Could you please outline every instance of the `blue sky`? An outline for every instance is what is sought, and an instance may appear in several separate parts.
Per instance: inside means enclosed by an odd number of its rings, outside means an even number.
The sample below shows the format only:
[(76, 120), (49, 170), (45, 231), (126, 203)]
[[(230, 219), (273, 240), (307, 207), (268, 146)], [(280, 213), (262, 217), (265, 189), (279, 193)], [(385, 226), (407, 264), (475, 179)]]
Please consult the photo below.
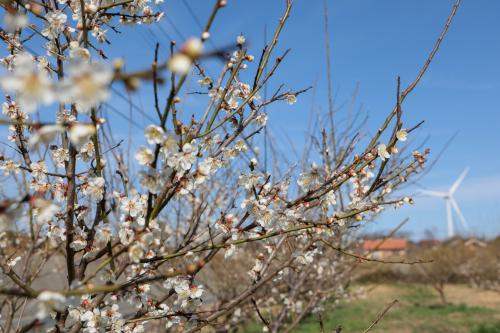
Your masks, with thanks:
[[(490, 236), (500, 233), (500, 160), (498, 153), (500, 114), (500, 1), (466, 0), (462, 4), (438, 54), (421, 83), (405, 102), (405, 119), (409, 127), (423, 119), (426, 125), (413, 137), (416, 143), (430, 137), (428, 144), (435, 156), (454, 133), (458, 134), (431, 173), (419, 184), (431, 189), (446, 190), (468, 165), (471, 171), (456, 194), (456, 198), (471, 228), (468, 233)], [(328, 3), (330, 19), (334, 91), (338, 92), (338, 105), (349, 101), (354, 90), (359, 85), (356, 107), (361, 107), (369, 114), (368, 130), (375, 131), (394, 103), (395, 79), (400, 74), (404, 86), (413, 80), (435, 42), (452, 7), (453, 1), (420, 0), (416, 1), (335, 0)], [(327, 92), (323, 16), (323, 2), (319, 0), (296, 0), (291, 17), (280, 39), (277, 53), (291, 47), (291, 53), (274, 79), (275, 84), (285, 83), (293, 89), (316, 84), (315, 105), (327, 109)], [(257, 55), (264, 42), (264, 31), (266, 26), (270, 37), (284, 8), (284, 1), (254, 0), (250, 2), (234, 0), (219, 15), (213, 29), (213, 43), (218, 46), (225, 45), (241, 32), (246, 36), (252, 53)], [(199, 34), (200, 30), (195, 20), (182, 1), (167, 1), (164, 6), (168, 19), (161, 23), (162, 30), (155, 26), (133, 31), (134, 40), (117, 38), (126, 49), (129, 68), (142, 67), (152, 56), (152, 45), (157, 39), (164, 43), (167, 35), (179, 41), (186, 37)], [(383, 216), (371, 226), (370, 230), (389, 230), (407, 216), (411, 219), (404, 229), (416, 237), (421, 237), (425, 230), (432, 230), (439, 238), (446, 235), (444, 202), (434, 199), (417, 197), (416, 205)], [(301, 98), (294, 106), (280, 105), (270, 108), (270, 128), (283, 145), (287, 145), (285, 137), (289, 136), (300, 150), (313, 98), (309, 93)], [(187, 0), (200, 21), (204, 23), (213, 1), (199, 0)], [(345, 117), (346, 107), (337, 114), (338, 119)], [(114, 56), (124, 55), (122, 47)]]
[[(500, 133), (500, 107), (500, 0), (464, 0), (439, 52), (419, 86), (407, 99), (404, 106), (406, 123), (409, 127), (421, 120), (426, 120), (423, 128), (411, 138), (417, 143), (429, 137), (428, 145), (436, 155), (454, 133), (459, 133), (431, 173), (419, 184), (430, 189), (446, 190), (466, 166), (471, 170), (455, 196), (471, 227), (470, 234), (492, 236), (500, 233), (500, 159), (499, 155)], [(359, 89), (355, 108), (361, 107), (370, 116), (366, 128), (373, 133), (394, 104), (396, 76), (400, 75), (404, 86), (413, 80), (435, 42), (453, 5), (453, 0), (328, 0), (330, 22), (334, 91), (338, 92), (338, 105), (347, 102), (358, 85)], [(288, 48), (292, 50), (268, 89), (285, 82), (288, 87), (298, 89), (311, 85), (316, 85), (315, 106), (327, 110), (327, 84), (324, 39), (323, 0), (295, 0), (291, 17), (280, 38), (277, 53)], [(166, 18), (156, 25), (125, 29), (127, 33), (116, 35), (109, 31), (113, 46), (102, 46), (110, 58), (123, 57), (126, 61), (128, 70), (148, 67), (153, 57), (154, 42), (159, 41), (163, 45), (161, 54), (166, 59), (169, 37), (181, 43), (187, 37), (200, 35), (201, 29), (183, 0), (166, 0), (163, 6)], [(258, 55), (264, 43), (265, 26), (270, 37), (284, 9), (284, 0), (228, 0), (228, 6), (219, 13), (212, 30), (212, 43), (219, 47), (232, 43), (240, 32), (246, 36), (251, 53)], [(395, 214), (386, 214), (373, 224), (370, 230), (389, 230), (407, 216), (411, 219), (404, 229), (419, 238), (425, 230), (432, 230), (439, 238), (446, 235), (444, 201), (418, 197), (414, 206), (400, 210)], [(283, 103), (270, 108), (270, 128), (281, 144), (287, 146), (286, 135), (301, 149), (314, 94), (310, 93), (300, 97), (298, 102), (291, 107)], [(204, 24), (214, 2), (207, 0), (186, 0), (200, 22)], [(150, 94), (130, 96), (135, 103), (154, 113)], [(185, 104), (186, 113), (190, 114), (200, 105), (194, 98)], [(128, 113), (124, 102), (116, 96), (110, 103)], [(138, 115), (134, 115), (134, 120), (141, 124), (151, 123)], [(346, 107), (335, 115), (340, 120), (346, 117)], [(118, 135), (127, 136), (125, 128)]]

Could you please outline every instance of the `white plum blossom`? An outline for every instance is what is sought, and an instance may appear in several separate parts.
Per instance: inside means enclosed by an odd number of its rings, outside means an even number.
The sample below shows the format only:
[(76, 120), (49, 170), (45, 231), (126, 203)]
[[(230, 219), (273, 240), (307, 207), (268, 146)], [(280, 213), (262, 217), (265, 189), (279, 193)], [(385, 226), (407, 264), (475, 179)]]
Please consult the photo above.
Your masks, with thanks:
[(159, 191), (161, 183), (161, 179), (159, 175), (158, 171), (152, 168), (147, 168), (149, 169), (139, 171), (139, 183), (150, 192), (156, 195)]
[(70, 124), (76, 122), (76, 118), (75, 114), (73, 114), (71, 110), (69, 110), (63, 109), (65, 110), (61, 110), (56, 113), (56, 123), (61, 125)]
[(43, 199), (43, 198), (36, 197), (31, 199), (32, 206), (34, 210), (34, 214), (38, 223), (42, 224), (47, 222), (53, 219), (55, 215), (59, 210), (59, 206), (55, 204), (51, 201)]
[(48, 171), (48, 170), (44, 161), (39, 161), (37, 162), (31, 163), (30, 167), (31, 169), (31, 173), (33, 177), (34, 178), (38, 180), (42, 180), (45, 176)]
[(17, 256), (17, 257), (9, 259), (7, 262), (7, 266), (12, 267), (16, 266), (18, 262), (22, 259), (20, 256)]
[(43, 291), (37, 296), (38, 310), (35, 316), (40, 320), (45, 319), (51, 312), (56, 311), (61, 311), (64, 307), (66, 299), (62, 294), (56, 292), (48, 291)]
[(209, 85), (213, 83), (213, 81), (210, 77), (206, 76), (204, 77), (202, 78), (204, 79), (197, 80), (198, 84), (203, 85)]
[(321, 254), (321, 252), (317, 247), (316, 249), (302, 253), (297, 255), (296, 260), (299, 263), (305, 265), (312, 263), (314, 261), (314, 257), (319, 254)]
[(61, 11), (53, 11), (48, 13), (46, 17), (47, 19), (47, 23), (46, 27), (42, 31), (42, 35), (52, 40), (57, 38), (60, 33), (64, 30), (65, 24), (67, 20), (67, 16)]
[(90, 161), (94, 156), (95, 154), (93, 141), (89, 141), (88, 142), (84, 144), (80, 147), (79, 152), (77, 156), (80, 160), (81, 159), (86, 162)]
[(202, 285), (192, 285), (190, 288), (190, 298), (194, 299), (199, 298), (201, 298), (203, 294), (204, 290)]
[(4, 18), (4, 22), (5, 30), (12, 33), (19, 29), (26, 28), (24, 27), (28, 26), (29, 21), (27, 16), (19, 12), (12, 13), (8, 11), (5, 11)]
[(189, 143), (185, 143), (182, 148), (182, 151), (177, 153), (172, 156), (167, 160), (167, 164), (178, 171), (185, 171), (189, 170), (196, 159), (196, 148)]
[(122, 314), (120, 311), (119, 305), (115, 303), (114, 303), (109, 307), (108, 307), (103, 311), (101, 311), (101, 319), (105, 320), (107, 324), (111, 324), (112, 328), (115, 332), (119, 332), (123, 331), (123, 327), (125, 323), (123, 319), (122, 318)]
[(22, 53), (15, 56), (13, 71), (0, 78), (0, 87), (7, 92), (16, 94), (19, 103), (22, 109), (27, 112), (34, 112), (39, 104), (50, 104), (54, 99), (56, 95), (54, 89), (52, 81), (46, 71), (39, 69), (32, 56), (26, 53)]
[(146, 251), (143, 245), (138, 243), (136, 243), (129, 247), (129, 251), (128, 252), (130, 260), (135, 263), (139, 263), (140, 261), (144, 256), (146, 252)]
[(266, 126), (268, 120), (268, 116), (264, 113), (259, 113), (255, 118), (255, 122), (260, 126)]
[(211, 174), (216, 172), (217, 168), (218, 168), (216, 160), (213, 158), (209, 157), (199, 163), (198, 165), (198, 169), (194, 176), (195, 178), (195, 184), (199, 185), (206, 181)]
[(71, 41), (69, 45), (69, 50), (70, 58), (75, 59), (89, 60), (90, 58), (90, 53), (87, 48), (80, 47), (78, 42), (76, 41)]
[(383, 161), (390, 158), (390, 154), (387, 150), (387, 146), (384, 144), (379, 144), (377, 147), (377, 151), (378, 155), (381, 159)]
[(192, 300), (201, 298), (204, 290), (202, 285), (197, 285), (191, 284), (188, 280), (181, 278), (176, 278), (170, 279), (165, 283), (165, 288), (173, 288), (176, 293), (181, 300), (194, 299)]
[(105, 225), (102, 225), (97, 228), (96, 229), (96, 233), (95, 237), (96, 241), (106, 243), (110, 240), (112, 236), (112, 232), (110, 227)]
[(324, 208), (327, 209), (332, 206), (336, 205), (337, 201), (336, 200), (336, 196), (334, 192), (335, 191), (329, 191), (325, 196), (323, 201), (322, 202)]
[(95, 134), (96, 130), (94, 126), (90, 124), (85, 124), (75, 123), (70, 125), (69, 132), (69, 138), (74, 147), (78, 149), (84, 144), (87, 143), (91, 136)]
[(231, 244), (227, 249), (226, 247), (224, 254), (224, 258), (226, 259), (233, 256), (235, 254), (237, 247), (233, 244)]
[(133, 217), (137, 217), (141, 214), (142, 214), (144, 210), (144, 206), (142, 201), (140, 197), (137, 195), (132, 198), (123, 198), (121, 202), (121, 210), (125, 212), (130, 216)]
[(2, 113), (6, 116), (12, 119), (14, 119), (18, 118), (18, 115), (23, 113), (22, 112), (17, 104), (13, 101), (9, 103), (8, 102), (4, 102), (2, 105)]
[(300, 187), (306, 190), (314, 187), (319, 185), (321, 180), (321, 173), (317, 165), (313, 163), (311, 170), (308, 172), (301, 173), (297, 182)]
[(145, 130), (144, 134), (146, 139), (149, 144), (161, 144), (165, 138), (165, 134), (163, 130), (160, 126), (154, 125), (149, 125)]
[(147, 165), (151, 164), (154, 160), (154, 155), (152, 151), (149, 148), (145, 147), (140, 147), (137, 151), (135, 155), (136, 160), (137, 160), (140, 165)]
[(58, 179), (57, 181), (52, 184), (52, 190), (54, 194), (54, 199), (57, 201), (61, 202), (65, 200), (66, 198), (66, 191), (67, 189), (66, 184), (62, 179)]
[(0, 161), (0, 170), (2, 170), (4, 175), (9, 176), (7, 175), (14, 174), (18, 174), (20, 171), (20, 163), (15, 163), (14, 161), (10, 160), (3, 160), (5, 161)]
[(292, 105), (296, 103), (297, 99), (295, 94), (287, 94), (286, 96), (286, 100), (289, 105)]
[(67, 149), (60, 147), (61, 148), (52, 149), (51, 152), (53, 158), (55, 162), (57, 167), (61, 167), (61, 168), (65, 166), (65, 163), (69, 161), (69, 156), (68, 149)]
[(129, 245), (133, 240), (134, 235), (134, 231), (131, 229), (130, 229), (128, 224), (123, 224), (119, 231), (119, 238), (121, 243), (125, 245)]
[(74, 231), (74, 238), (71, 244), (70, 243), (70, 247), (76, 251), (79, 251), (84, 249), (87, 245), (87, 236), (86, 232), (79, 227), (76, 227)]
[(238, 35), (240, 36), (237, 36), (236, 41), (238, 45), (242, 45), (246, 42), (246, 38), (242, 35)]
[(238, 140), (234, 146), (234, 149), (238, 151), (239, 152), (243, 152), (247, 150), (248, 148), (246, 144), (243, 140)]
[(407, 130), (403, 129), (400, 130), (396, 132), (396, 137), (398, 140), (403, 142), (407, 140), (408, 134)]
[(91, 32), (92, 36), (96, 38), (100, 43), (104, 43), (105, 42), (107, 38), (106, 36), (107, 30), (103, 29), (97, 25), (95, 25)]
[[(0, 213), (0, 240), (6, 235), (5, 231), (10, 228), (14, 221), (20, 217), (23, 213), (21, 207), (22, 206), (15, 202), (3, 202), (2, 206), (2, 210)], [(0, 246), (2, 243), (0, 241)]]
[(256, 260), (255, 258), (255, 263), (251, 270), (248, 273), (252, 280), (256, 281), (258, 278), (260, 274), (260, 273), (264, 267), (264, 264), (261, 258), (257, 258)]
[(96, 333), (100, 332), (101, 316), (100, 310), (97, 308), (95, 308), (92, 310), (87, 311), (80, 316), (80, 320), (85, 323), (85, 331), (89, 333)]
[(167, 157), (178, 152), (179, 151), (179, 147), (176, 136), (171, 133), (166, 133), (163, 141), (161, 144), (161, 152)]
[(103, 198), (105, 181), (104, 178), (100, 177), (95, 177), (88, 180), (87, 184), (83, 187), (82, 192), (86, 195), (90, 196), (93, 200), (98, 201), (102, 200)]
[(233, 226), (235, 219), (234, 215), (230, 214), (223, 216), (215, 223), (215, 227), (225, 233), (229, 233), (231, 230)]
[(54, 125), (47, 125), (43, 126), (30, 138), (28, 142), (29, 146), (33, 149), (37, 148), (39, 144), (47, 144), (53, 141), (64, 129), (61, 125), (56, 124)]
[(109, 95), (109, 91), (108, 87), (113, 77), (113, 73), (109, 66), (106, 66), (102, 63), (82, 61), (75, 61), (70, 64), (69, 69), (69, 77), (64, 86), (61, 98), (64, 100), (75, 103), (79, 112), (88, 113), (92, 108), (96, 107), (102, 102), (108, 99)]
[(252, 189), (259, 184), (260, 176), (254, 172), (249, 173), (251, 174), (242, 174), (240, 175), (238, 180), (238, 184), (242, 186), (247, 190), (251, 190)]

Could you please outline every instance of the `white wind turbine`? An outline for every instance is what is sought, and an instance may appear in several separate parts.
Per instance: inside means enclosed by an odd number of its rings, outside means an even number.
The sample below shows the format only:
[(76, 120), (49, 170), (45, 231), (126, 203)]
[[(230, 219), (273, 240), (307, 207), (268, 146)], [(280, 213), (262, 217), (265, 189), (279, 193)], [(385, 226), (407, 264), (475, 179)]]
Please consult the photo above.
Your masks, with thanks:
[(446, 192), (441, 192), (425, 190), (419, 191), (423, 194), (444, 199), (446, 203), (448, 233), (448, 235), (451, 239), (454, 235), (454, 228), (453, 215), (452, 210), (454, 210), (460, 221), (463, 228), (468, 230), (468, 225), (456, 201), (453, 196), (456, 191), (464, 179), (468, 172), (470, 168), (466, 168), (459, 177), (453, 184), (450, 189)]

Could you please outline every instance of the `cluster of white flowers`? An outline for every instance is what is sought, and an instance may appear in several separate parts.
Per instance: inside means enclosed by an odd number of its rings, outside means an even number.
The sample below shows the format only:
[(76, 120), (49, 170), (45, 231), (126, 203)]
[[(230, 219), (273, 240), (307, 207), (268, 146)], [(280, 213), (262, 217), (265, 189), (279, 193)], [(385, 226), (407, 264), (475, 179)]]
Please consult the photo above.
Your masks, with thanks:
[(243, 101), (247, 102), (247, 100), (258, 102), (260, 100), (260, 96), (251, 89), (250, 85), (242, 82), (234, 82), (226, 92), (226, 88), (214, 88), (209, 91), (209, 96), (214, 99), (222, 101), (220, 106), (225, 110), (229, 112), (238, 109)]
[(65, 166), (65, 163), (69, 161), (69, 154), (68, 149), (62, 148), (53, 147), (53, 149), (51, 149), (51, 153), (55, 163), (57, 167), (61, 167), (61, 168)]
[[(247, 150), (247, 146), (242, 140), (238, 140), (232, 147), (223, 147), (218, 155), (213, 157), (215, 143), (219, 141), (218, 136), (206, 137), (201, 143), (194, 140), (181, 144), (178, 136), (172, 133), (164, 131), (160, 126), (150, 125), (146, 127), (144, 135), (147, 142), (156, 148), (141, 146), (136, 150), (135, 157), (139, 164), (146, 167), (139, 172), (139, 183), (151, 193), (156, 194), (172, 180), (172, 175), (176, 175), (173, 180), (178, 184), (177, 195), (186, 195), (204, 183), (221, 168), (228, 165), (228, 163), (236, 158), (243, 152)], [(152, 168), (153, 163), (162, 164), (162, 168)], [(209, 155), (202, 160), (204, 154)]]
[(111, 81), (113, 74), (109, 67), (99, 63), (87, 61), (79, 59), (71, 62), (69, 68), (69, 75), (67, 79), (63, 81), (55, 81), (50, 77), (46, 62), (35, 58), (31, 55), (27, 53), (21, 53), (16, 55), (10, 60), (11, 66), (11, 71), (6, 75), (0, 78), (0, 87), (8, 93), (14, 93), (22, 109), (26, 112), (34, 112), (41, 105), (47, 105), (56, 100), (63, 103), (72, 102), (76, 103), (80, 112), (87, 112), (93, 107), (104, 101), (108, 98), (108, 87)]
[(187, 171), (191, 169), (191, 167), (196, 160), (197, 150), (193, 145), (189, 143), (185, 143), (182, 147), (181, 151), (175, 153), (168, 157), (167, 158), (167, 165), (172, 168), (179, 172)]
[[(397, 144), (407, 140), (409, 131), (397, 126), (390, 142), (380, 143), (378, 136), (375, 145), (360, 156), (348, 150), (342, 162), (314, 164), (304, 168), (269, 173), (253, 137), (269, 122), (266, 107), (275, 100), (294, 105), (300, 92), (279, 89), (271, 98), (266, 100), (258, 94), (268, 81), (267, 70), (274, 45), (265, 48), (253, 83), (241, 71), (253, 66), (254, 57), (248, 53), (245, 36), (239, 35), (225, 58), (221, 76), (217, 79), (203, 70), (204, 43), (210, 36), (208, 31), (188, 40), (178, 48), (172, 42), (172, 55), (166, 63), (156, 63), (145, 71), (126, 73), (120, 60), (110, 64), (96, 59), (107, 59), (105, 46), (110, 42), (108, 35), (117, 30), (113, 16), (123, 24), (150, 24), (163, 16), (152, 8), (164, 0), (101, 1), (93, 0), (58, 0), (52, 3), (12, 3), (20, 12), (8, 11), (5, 16), (6, 31), (1, 33), (9, 52), (0, 62), (7, 69), (0, 79), (0, 86), (7, 94), (1, 111), (9, 128), (8, 138), (16, 153), (16, 157), (0, 155), (0, 172), (14, 181), (26, 183), (24, 197), (0, 202), (0, 253), (9, 246), (6, 228), (27, 222), (21, 243), (27, 239), (33, 240), (33, 252), (8, 254), (6, 264), (13, 272), (25, 261), (27, 268), (20, 278), (32, 279), (32, 257), (50, 262), (61, 257), (61, 248), (66, 258), (68, 284), (52, 291), (36, 290), (32, 296), (38, 310), (35, 316), (45, 325), (53, 324), (49, 316), (66, 329), (74, 326), (86, 333), (108, 332), (140, 333), (149, 331), (148, 321), (161, 319), (167, 330), (182, 331), (204, 324), (206, 298), (222, 310), (232, 296), (217, 304), (217, 288), (212, 289), (210, 275), (199, 280), (197, 274), (213, 257), (239, 263), (223, 274), (237, 276), (238, 283), (250, 282), (250, 288), (265, 280), (270, 284), (258, 304), (274, 310), (281, 307), (298, 314), (307, 308), (304, 298), (318, 297), (309, 290), (292, 291), (298, 275), (308, 273), (313, 281), (323, 275), (338, 279), (338, 260), (324, 257), (327, 249), (316, 237), (341, 240), (349, 225), (383, 210), (383, 199), (425, 161), (425, 154), (413, 153), (415, 165), (385, 182), (375, 179), (375, 170), (397, 154)], [(121, 82), (130, 91), (139, 88), (141, 79), (156, 77), (155, 85), (163, 82), (165, 69), (173, 80), (165, 114), (145, 128), (143, 135), (130, 149), (135, 162), (126, 160), (114, 138), (107, 135), (107, 123), (99, 106), (110, 98), (110, 85)], [(184, 82), (189, 74), (197, 75), (210, 103), (200, 121), (193, 113), (191, 120), (180, 108)], [(244, 299), (233, 314), (233, 320), (224, 328), (228, 331), (248, 314)], [(33, 56), (25, 42), (39, 37), (47, 54)], [(391, 202), (396, 207), (413, 201), (406, 197)], [(225, 7), (227, 1), (219, 0), (214, 10)], [(32, 25), (27, 25), (32, 14), (38, 17)], [(24, 41), (26, 30), (36, 32)], [(326, 150), (321, 159), (331, 158)], [(217, 274), (218, 263), (210, 268)], [(163, 94), (155, 89), (155, 98)]]
[(251, 269), (248, 273), (250, 277), (253, 281), (257, 281), (260, 277), (260, 274), (264, 267), (263, 255), (261, 253), (255, 260), (254, 266)]
[(4, 161), (0, 161), (0, 170), (2, 170), (4, 175), (7, 176), (12, 174), (16, 174), (20, 172), (19, 166), (20, 168), (20, 163), (17, 163), (11, 160), (2, 160)]
[(67, 16), (63, 12), (59, 11), (53, 11), (48, 13), (46, 17), (47, 19), (47, 23), (45, 27), (42, 31), (42, 35), (52, 40), (56, 39), (59, 35), (66, 28)]
[(314, 249), (309, 251), (298, 253), (297, 252), (295, 261), (302, 265), (307, 265), (313, 263), (314, 259), (317, 255), (321, 255), (322, 250), (321, 252), (320, 248), (316, 248)]
[(350, 182), (352, 186), (352, 189), (350, 193), (351, 202), (351, 206), (355, 205), (364, 200), (366, 195), (370, 188), (370, 181), (374, 176), (373, 172), (367, 167), (357, 173), (353, 174), (350, 179)]
[(323, 174), (319, 167), (314, 163), (313, 164), (310, 171), (301, 173), (297, 181), (298, 185), (304, 190), (308, 190), (318, 186), (320, 185), (322, 180), (323, 180)]
[[(377, 147), (377, 151), (378, 155), (383, 162), (391, 157), (391, 153), (387, 150), (388, 148), (386, 144), (379, 144)], [(396, 136), (397, 140), (403, 142), (407, 140), (408, 134), (407, 130), (403, 129), (400, 130), (396, 132)], [(397, 153), (398, 151), (396, 147), (392, 145), (391, 150), (392, 153)]]
[(127, 327), (126, 323), (120, 310), (120, 306), (116, 303), (117, 299), (115, 296), (111, 296), (110, 300), (106, 302), (103, 307), (97, 308), (92, 305), (92, 300), (88, 295), (84, 295), (77, 306), (71, 306), (68, 311), (68, 316), (70, 320), (83, 323), (83, 332), (88, 333), (97, 333), (105, 330), (111, 332), (125, 332), (130, 333), (134, 332), (131, 327)]
[(99, 201), (103, 199), (104, 191), (105, 181), (103, 177), (93, 177), (89, 179), (88, 180), (88, 181), (81, 186), (82, 194), (87, 195), (92, 199), (96, 201)]
[(201, 298), (204, 292), (203, 285), (196, 285), (190, 281), (189, 277), (177, 277), (166, 280), (162, 286), (168, 290), (174, 290), (177, 296), (177, 299), (174, 303), (174, 309), (177, 308), (186, 310), (187, 309), (193, 309), (200, 305), (202, 301)]
[(37, 298), (38, 304), (38, 311), (35, 316), (39, 319), (43, 319), (49, 315), (49, 314), (54, 312), (63, 310), (65, 306), (66, 298), (59, 293), (48, 291), (44, 291), (39, 294)]

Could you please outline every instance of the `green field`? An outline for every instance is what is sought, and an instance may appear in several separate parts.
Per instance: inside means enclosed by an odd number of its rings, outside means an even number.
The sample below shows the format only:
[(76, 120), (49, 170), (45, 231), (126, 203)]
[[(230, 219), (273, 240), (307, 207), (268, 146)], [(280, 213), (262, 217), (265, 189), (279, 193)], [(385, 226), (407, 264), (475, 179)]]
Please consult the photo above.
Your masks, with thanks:
[[(396, 284), (394, 285), (366, 285), (356, 287), (352, 290), (366, 290), (360, 297), (347, 301), (341, 301), (327, 305), (323, 317), (325, 332), (331, 332), (340, 325), (342, 333), (363, 332), (391, 302), (397, 299), (398, 303), (393, 306), (382, 319), (370, 332), (403, 333), (500, 333), (500, 293), (480, 291), (462, 286), (449, 286), (446, 290), (449, 304), (445, 305), (441, 304), (439, 298), (432, 288), (422, 285), (410, 285)], [(320, 332), (318, 316), (309, 316), (294, 332)], [(253, 324), (244, 331), (249, 333), (262, 332), (262, 326)]]

